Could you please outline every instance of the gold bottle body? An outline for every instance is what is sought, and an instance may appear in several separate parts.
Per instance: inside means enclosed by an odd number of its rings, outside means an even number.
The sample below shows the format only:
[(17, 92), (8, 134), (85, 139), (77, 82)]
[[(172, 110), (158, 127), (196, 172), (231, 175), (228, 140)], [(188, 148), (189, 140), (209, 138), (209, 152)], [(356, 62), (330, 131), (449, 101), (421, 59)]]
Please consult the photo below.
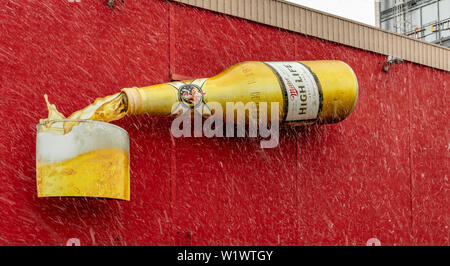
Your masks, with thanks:
[(261, 103), (267, 102), (267, 113), (271, 114), (272, 103), (278, 103), (278, 117), (282, 123), (289, 124), (324, 123), (333, 123), (341, 121), (350, 115), (356, 104), (358, 93), (358, 85), (356, 76), (351, 68), (345, 63), (341, 61), (316, 61), (270, 62), (248, 61), (234, 65), (215, 76), (210, 78), (175, 82), (139, 88), (130, 88), (122, 90), (127, 97), (127, 113), (131, 115), (140, 114), (147, 114), (159, 116), (167, 116), (172, 114), (174, 104), (181, 103), (190, 108), (194, 108), (201, 103), (208, 108), (208, 103), (214, 102), (220, 104), (225, 111), (228, 103), (255, 103), (258, 110)]

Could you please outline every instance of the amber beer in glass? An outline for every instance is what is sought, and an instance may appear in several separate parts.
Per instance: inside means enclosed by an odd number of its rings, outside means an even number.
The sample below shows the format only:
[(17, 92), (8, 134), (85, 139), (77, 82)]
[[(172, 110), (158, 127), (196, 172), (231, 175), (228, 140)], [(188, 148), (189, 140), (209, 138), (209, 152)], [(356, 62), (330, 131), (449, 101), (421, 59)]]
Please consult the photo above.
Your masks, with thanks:
[[(55, 121), (46, 121), (37, 125), (36, 150), (36, 173), (38, 197), (74, 196), (81, 197), (95, 197), (130, 200), (129, 148), (129, 136), (125, 130), (113, 124), (97, 121), (64, 119)], [(71, 131), (65, 134), (58, 132), (58, 128), (62, 129), (66, 123), (72, 123)], [(46, 125), (49, 123), (54, 123), (50, 131)]]

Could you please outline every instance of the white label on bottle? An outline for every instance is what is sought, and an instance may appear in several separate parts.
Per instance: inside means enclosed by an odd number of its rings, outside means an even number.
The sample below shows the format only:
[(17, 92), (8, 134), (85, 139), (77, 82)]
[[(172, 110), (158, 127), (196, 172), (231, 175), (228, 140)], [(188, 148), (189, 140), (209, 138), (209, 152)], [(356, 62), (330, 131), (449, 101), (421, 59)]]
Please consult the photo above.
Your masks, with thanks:
[(285, 122), (304, 121), (313, 120), (317, 119), (319, 114), (321, 101), (319, 86), (310, 70), (302, 64), (298, 62), (264, 62), (273, 68), (277, 72), (282, 83), (284, 84), (285, 104), (287, 104)]

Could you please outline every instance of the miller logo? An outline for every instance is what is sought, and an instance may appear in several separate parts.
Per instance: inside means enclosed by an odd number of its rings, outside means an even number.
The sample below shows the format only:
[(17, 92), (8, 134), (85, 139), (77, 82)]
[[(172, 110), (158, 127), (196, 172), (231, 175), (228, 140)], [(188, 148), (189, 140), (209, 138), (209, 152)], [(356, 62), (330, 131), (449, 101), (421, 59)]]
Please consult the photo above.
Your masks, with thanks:
[(192, 108), (196, 107), (203, 102), (203, 97), (205, 94), (201, 89), (199, 86), (192, 84), (185, 84), (178, 89), (179, 95), (179, 101), (187, 105)]
[(168, 83), (178, 91), (178, 98), (179, 102), (178, 106), (185, 112), (193, 109), (202, 112), (202, 114), (206, 116), (211, 115), (211, 111), (207, 105), (204, 100), (205, 92), (203, 92), (202, 88), (206, 81), (206, 79), (197, 79), (189, 83), (185, 81), (186, 82), (178, 82)]

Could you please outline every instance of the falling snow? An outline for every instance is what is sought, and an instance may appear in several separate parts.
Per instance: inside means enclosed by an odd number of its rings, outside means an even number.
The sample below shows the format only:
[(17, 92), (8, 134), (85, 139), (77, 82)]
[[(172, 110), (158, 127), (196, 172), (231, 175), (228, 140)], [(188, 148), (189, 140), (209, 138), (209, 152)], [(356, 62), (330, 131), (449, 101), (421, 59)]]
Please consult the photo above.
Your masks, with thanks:
[[(93, 245), (362, 245), (379, 242), (383, 245), (449, 245), (449, 163), (448, 100), (450, 73), (406, 62), (393, 66), (386, 74), (382, 69), (386, 56), (364, 51), (263, 25), (162, 0), (129, 1), (110, 9), (101, 1), (31, 1), (5, 0), (0, 5), (0, 80), (1, 88), (0, 181), (0, 245), (63, 245), (70, 244)], [(171, 118), (130, 117), (114, 122), (129, 132), (131, 161), (131, 202), (86, 198), (37, 198), (35, 168), (36, 123), (47, 113), (43, 96), (46, 92), (64, 114), (69, 114), (87, 105), (97, 98), (118, 92), (121, 88), (165, 83), (178, 77), (196, 78), (209, 77), (238, 62), (249, 60), (277, 61), (342, 59), (355, 70), (359, 83), (359, 97), (355, 112), (340, 124), (304, 127), (284, 127), (280, 133), (280, 145), (274, 149), (260, 149), (260, 140), (252, 138), (173, 138), (170, 134)]]

